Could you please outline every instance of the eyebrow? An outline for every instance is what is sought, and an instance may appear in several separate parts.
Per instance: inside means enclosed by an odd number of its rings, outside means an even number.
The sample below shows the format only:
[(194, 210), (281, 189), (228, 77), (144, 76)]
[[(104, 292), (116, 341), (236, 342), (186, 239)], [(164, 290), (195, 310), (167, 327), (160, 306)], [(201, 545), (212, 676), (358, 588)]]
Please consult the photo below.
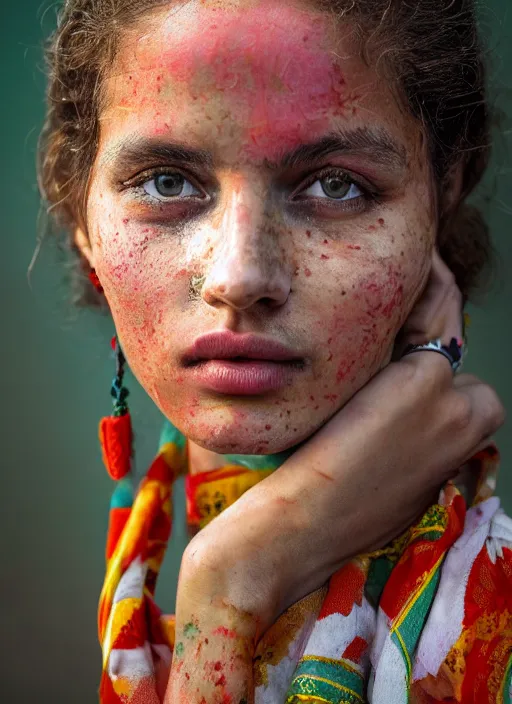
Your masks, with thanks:
[[(301, 145), (283, 157), (281, 165), (289, 169), (297, 168), (322, 159), (334, 152), (340, 152), (368, 156), (373, 161), (380, 164), (398, 169), (404, 169), (407, 163), (407, 153), (404, 145), (398, 142), (383, 128), (360, 127), (353, 130), (339, 130), (328, 134), (315, 142)], [(270, 168), (275, 168), (279, 164), (268, 163)]]
[(160, 139), (130, 138), (118, 143), (108, 150), (102, 160), (103, 165), (109, 165), (116, 174), (125, 173), (140, 169), (141, 165), (167, 164), (171, 162), (178, 162), (190, 166), (201, 168), (213, 168), (214, 162), (212, 155), (207, 151), (190, 147), (184, 144), (171, 143)]
[[(398, 170), (404, 169), (407, 163), (405, 146), (398, 142), (383, 128), (360, 127), (353, 130), (340, 130), (334, 131), (313, 142), (300, 145), (290, 152), (284, 154), (277, 160), (264, 159), (263, 164), (270, 169), (296, 169), (307, 166), (324, 158), (335, 152), (365, 156), (375, 163)], [(103, 166), (109, 164), (115, 174), (122, 174), (134, 172), (143, 165), (165, 165), (171, 162), (183, 164), (192, 167), (214, 169), (215, 161), (213, 154), (206, 150), (194, 148), (184, 144), (170, 142), (157, 138), (131, 137), (118, 143), (108, 149), (102, 161)]]

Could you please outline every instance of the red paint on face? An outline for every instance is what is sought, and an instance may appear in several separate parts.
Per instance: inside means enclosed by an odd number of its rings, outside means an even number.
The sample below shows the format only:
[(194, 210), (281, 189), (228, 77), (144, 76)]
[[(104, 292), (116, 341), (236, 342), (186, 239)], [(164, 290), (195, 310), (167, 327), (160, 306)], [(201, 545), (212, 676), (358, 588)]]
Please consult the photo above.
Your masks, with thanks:
[[(265, 1), (242, 13), (216, 8), (215, 15), (207, 9), (204, 13), (204, 29), (199, 42), (189, 34), (179, 38), (162, 58), (162, 64), (172, 77), (174, 86), (184, 85), (194, 101), (207, 111), (212, 101), (210, 86), (214, 85), (223, 104), (236, 109), (238, 119), (248, 131), (244, 151), (248, 159), (275, 159), (301, 142), (313, 139), (325, 129), (325, 121), (328, 116), (344, 117), (348, 108), (348, 97), (345, 79), (337, 57), (324, 50), (326, 26), (325, 19), (319, 15), (280, 3)], [(297, 42), (297, 36), (307, 36), (307, 41)]]
[[(356, 392), (389, 357), (393, 341), (424, 272), (436, 224), (429, 211), (429, 184), (422, 169), (427, 157), (418, 147), (417, 125), (397, 106), (378, 73), (359, 59), (352, 25), (345, 23), (334, 38), (332, 19), (289, 1), (268, 0), (219, 6), (192, 0), (179, 13), (169, 6), (143, 16), (120, 44), (115, 66), (105, 87), (107, 110), (102, 114), (98, 164), (92, 179), (88, 209), (95, 261), (131, 369), (162, 411), (193, 441), (218, 452), (279, 452), (308, 437)], [(264, 159), (277, 160), (284, 151), (341, 129), (353, 130), (361, 128), (384, 129), (406, 148), (408, 171), (388, 187), (383, 198), (360, 212), (312, 207), (302, 215), (283, 198), (283, 184), (308, 177), (315, 166), (309, 164), (296, 176), (266, 167)], [(223, 327), (266, 335), (284, 343), (306, 358), (305, 371), (284, 394), (246, 401), (209, 395), (191, 384), (177, 357), (197, 336)], [(113, 188), (108, 151), (121, 140), (141, 136), (185, 144), (211, 153), (215, 167), (199, 170), (198, 179), (215, 202), (188, 219), (186, 209), (160, 202), (152, 205)], [(351, 157), (336, 155), (336, 164), (352, 173), (371, 172), (388, 184), (389, 169)], [(201, 295), (190, 297), (189, 277), (206, 275)], [(305, 407), (303, 401), (320, 388), (317, 405)], [(349, 106), (355, 95), (361, 104), (356, 116)]]

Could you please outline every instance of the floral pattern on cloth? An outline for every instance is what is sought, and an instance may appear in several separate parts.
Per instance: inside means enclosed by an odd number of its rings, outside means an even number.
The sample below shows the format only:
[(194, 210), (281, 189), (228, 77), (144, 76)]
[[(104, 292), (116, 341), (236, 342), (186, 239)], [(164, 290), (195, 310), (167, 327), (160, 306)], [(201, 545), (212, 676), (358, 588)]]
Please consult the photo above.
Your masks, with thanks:
[[(512, 520), (505, 515), (494, 492), (499, 456), (493, 444), (470, 460), (469, 469), (478, 480), (475, 496), (468, 507), (459, 488), (450, 482), (440, 491), (438, 503), (428, 509), (421, 519), (387, 547), (347, 562), (323, 587), (288, 609), (267, 632), (258, 645), (254, 658), (255, 704), (362, 704), (434, 704), (442, 702), (472, 704), (512, 704)], [(135, 495), (127, 478), (119, 481), (112, 497), (107, 545), (107, 569), (99, 607), (99, 636), (103, 652), (103, 669), (100, 690), (100, 704), (159, 704), (164, 698), (166, 678), (175, 645), (173, 617), (163, 615), (154, 600), (156, 581), (171, 531), (172, 486), (175, 478), (187, 472), (187, 442), (182, 434), (169, 424), (163, 434), (160, 451)], [(276, 468), (270, 456), (266, 470), (260, 459), (257, 470), (233, 463), (219, 470), (185, 478), (188, 522), (200, 528)]]

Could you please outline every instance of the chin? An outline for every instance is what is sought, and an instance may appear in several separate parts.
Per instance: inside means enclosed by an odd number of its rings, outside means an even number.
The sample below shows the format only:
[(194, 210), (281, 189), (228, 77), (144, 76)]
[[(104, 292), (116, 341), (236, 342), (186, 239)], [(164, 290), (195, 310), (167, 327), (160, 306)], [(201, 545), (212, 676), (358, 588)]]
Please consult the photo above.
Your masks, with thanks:
[(278, 433), (269, 431), (257, 438), (247, 429), (241, 432), (240, 428), (235, 425), (219, 425), (218, 427), (210, 428), (206, 434), (201, 427), (201, 422), (192, 424), (187, 423), (184, 427), (180, 427), (181, 432), (190, 440), (204, 449), (220, 454), (261, 455), (270, 455), (279, 453), (289, 450), (300, 443), (312, 434), (313, 430), (307, 430), (299, 436), (298, 432), (289, 433), (289, 431), (277, 429)]

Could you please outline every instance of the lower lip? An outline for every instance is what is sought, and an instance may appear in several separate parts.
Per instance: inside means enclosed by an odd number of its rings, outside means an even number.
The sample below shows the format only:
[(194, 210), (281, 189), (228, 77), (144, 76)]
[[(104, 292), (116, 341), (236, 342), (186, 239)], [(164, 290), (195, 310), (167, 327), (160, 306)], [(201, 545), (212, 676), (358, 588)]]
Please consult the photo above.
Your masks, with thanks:
[(229, 360), (208, 360), (196, 364), (189, 368), (195, 381), (202, 387), (219, 393), (235, 395), (251, 395), (267, 393), (278, 390), (291, 383), (294, 373), (301, 369), (300, 363), (294, 362), (277, 362), (262, 360), (233, 361)]

